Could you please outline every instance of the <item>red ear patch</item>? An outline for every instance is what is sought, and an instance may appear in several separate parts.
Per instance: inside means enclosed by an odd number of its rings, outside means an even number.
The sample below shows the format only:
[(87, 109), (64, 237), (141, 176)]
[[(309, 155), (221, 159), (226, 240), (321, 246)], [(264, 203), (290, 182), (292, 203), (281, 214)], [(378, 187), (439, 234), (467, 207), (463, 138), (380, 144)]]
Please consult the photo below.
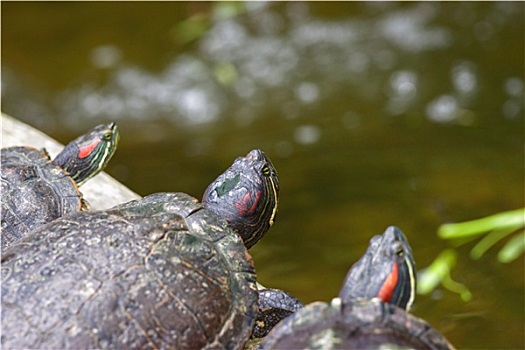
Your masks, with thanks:
[(81, 147), (78, 154), (78, 158), (80, 158), (82, 159), (90, 155), (96, 147), (100, 142), (99, 138), (88, 145)]
[(252, 199), (250, 192), (246, 193), (242, 199), (236, 204), (238, 214), (243, 215), (252, 214), (256, 211), (257, 205), (261, 195), (261, 191), (258, 191), (255, 198), (256, 199)]
[(394, 262), (392, 269), (390, 273), (387, 277), (380, 290), (377, 296), (380, 299), (384, 302), (389, 302), (391, 299), (396, 286), (398, 281), (398, 264)]

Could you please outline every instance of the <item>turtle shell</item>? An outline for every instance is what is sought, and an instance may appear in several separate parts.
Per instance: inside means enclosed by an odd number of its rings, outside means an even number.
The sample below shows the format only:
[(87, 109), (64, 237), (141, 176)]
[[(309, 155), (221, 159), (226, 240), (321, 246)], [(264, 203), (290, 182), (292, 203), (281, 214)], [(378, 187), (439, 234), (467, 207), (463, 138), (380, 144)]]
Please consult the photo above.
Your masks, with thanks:
[(240, 237), (229, 229), (225, 221), (186, 194), (178, 193), (158, 193), (104, 211), (94, 212), (81, 212), (60, 218), (31, 232), (28, 236), (7, 249), (2, 258), (2, 333), (1, 342), (2, 348), (75, 348), (228, 349), (241, 348), (249, 337), (257, 315), (257, 297), (256, 278), (252, 261)]
[(438, 332), (430, 326), (427, 322), (416, 317), (398, 306), (375, 299), (369, 300), (353, 300), (342, 304), (340, 298), (335, 298), (331, 304), (316, 302), (307, 305), (279, 323), (264, 339), (260, 345), (262, 349), (424, 349), (453, 349), (452, 345)]
[(29, 147), (11, 147), (0, 150), (1, 166), (1, 189), (2, 193), (1, 208), (2, 214), (1, 218), (2, 236), (1, 245), (2, 251), (13, 242), (22, 237), (30, 231), (39, 226), (66, 214), (79, 211), (82, 205), (81, 195), (74, 181), (63, 169), (52, 163), (45, 151)]

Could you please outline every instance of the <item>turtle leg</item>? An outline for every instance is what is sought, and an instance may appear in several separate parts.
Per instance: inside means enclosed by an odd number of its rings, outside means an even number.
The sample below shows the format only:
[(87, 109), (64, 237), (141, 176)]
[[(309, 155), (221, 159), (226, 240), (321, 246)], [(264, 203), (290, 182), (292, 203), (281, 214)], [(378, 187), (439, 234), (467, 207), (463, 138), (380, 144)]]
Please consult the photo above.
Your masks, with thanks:
[(252, 334), (252, 338), (261, 338), (267, 335), (273, 328), (279, 322), (304, 306), (300, 300), (288, 293), (279, 289), (265, 288), (259, 288), (259, 309), (256, 322)]

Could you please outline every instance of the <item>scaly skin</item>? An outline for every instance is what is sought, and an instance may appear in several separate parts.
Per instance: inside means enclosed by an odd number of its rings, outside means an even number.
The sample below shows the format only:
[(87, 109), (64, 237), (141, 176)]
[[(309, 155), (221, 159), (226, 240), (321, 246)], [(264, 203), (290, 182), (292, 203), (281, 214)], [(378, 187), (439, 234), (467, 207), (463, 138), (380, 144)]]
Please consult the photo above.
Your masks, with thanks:
[(279, 183), (277, 173), (269, 158), (261, 150), (252, 150), (247, 156), (237, 158), (230, 168), (228, 169), (209, 185), (203, 196), (203, 205), (228, 221), (230, 227), (242, 237), (247, 249), (251, 248), (268, 230), (274, 223), (277, 211), (279, 191)]

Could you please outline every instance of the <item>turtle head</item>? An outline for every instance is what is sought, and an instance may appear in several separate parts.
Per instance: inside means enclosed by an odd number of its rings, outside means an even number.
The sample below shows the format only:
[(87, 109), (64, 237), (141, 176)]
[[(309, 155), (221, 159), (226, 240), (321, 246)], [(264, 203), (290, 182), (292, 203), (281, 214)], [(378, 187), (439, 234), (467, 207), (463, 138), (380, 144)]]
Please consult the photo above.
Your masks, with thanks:
[(269, 158), (261, 150), (255, 149), (250, 152), (244, 157), (238, 157), (230, 167), (208, 186), (203, 196), (202, 203), (207, 209), (211, 210), (226, 220), (231, 228), (242, 237), (246, 247), (250, 248), (263, 236), (274, 222), (277, 210), (279, 190), (279, 185), (277, 173)]
[(57, 156), (53, 161), (57, 165), (69, 173), (72, 178), (79, 186), (104, 169), (115, 152), (120, 136), (116, 124), (112, 121), (111, 123), (98, 125), (87, 133), (70, 142)]
[(390, 225), (381, 236), (375, 236), (371, 239), (367, 250), (360, 260), (353, 265), (346, 277), (339, 295), (344, 303), (350, 300), (359, 298), (364, 299), (378, 298), (384, 302), (394, 304), (404, 309), (409, 310), (414, 301), (416, 286), (415, 264), (410, 246), (402, 231), (396, 227)]

